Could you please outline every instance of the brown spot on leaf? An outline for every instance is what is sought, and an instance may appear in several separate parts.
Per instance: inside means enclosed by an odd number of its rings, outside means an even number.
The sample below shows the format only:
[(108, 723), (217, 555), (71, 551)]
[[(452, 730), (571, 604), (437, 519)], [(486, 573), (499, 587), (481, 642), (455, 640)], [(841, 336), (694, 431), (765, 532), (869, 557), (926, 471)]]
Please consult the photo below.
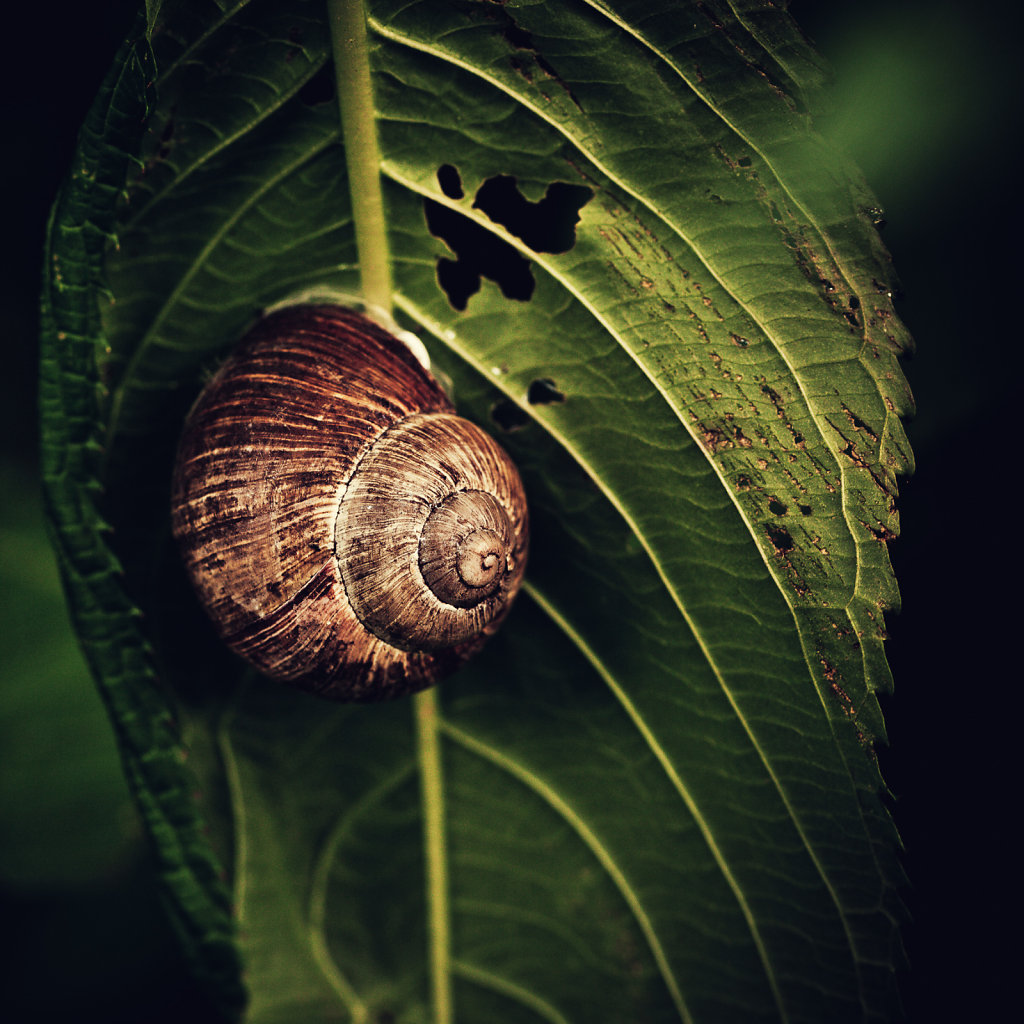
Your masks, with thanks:
[(767, 397), (769, 401), (776, 410), (776, 414), (780, 419), (785, 417), (782, 408), (784, 404), (782, 399), (776, 391), (766, 384), (762, 384), (760, 391)]
[(878, 441), (877, 435), (858, 417), (843, 403), (842, 408), (847, 418), (855, 432), (863, 432), (874, 442)]

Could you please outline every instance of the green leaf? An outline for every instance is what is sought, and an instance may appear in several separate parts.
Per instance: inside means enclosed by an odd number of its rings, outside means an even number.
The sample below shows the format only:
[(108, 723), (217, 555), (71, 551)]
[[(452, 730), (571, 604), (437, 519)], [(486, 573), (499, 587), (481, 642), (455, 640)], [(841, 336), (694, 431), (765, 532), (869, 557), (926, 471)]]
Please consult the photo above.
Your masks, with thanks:
[(241, 1014), (241, 961), (251, 1021), (872, 1021), (894, 1017), (901, 871), (872, 746), (885, 737), (875, 693), (889, 688), (882, 613), (899, 603), (885, 545), (898, 531), (895, 476), (912, 468), (900, 420), (912, 404), (896, 360), (910, 342), (891, 308), (892, 270), (872, 224), (878, 213), (861, 177), (813, 131), (823, 72), (789, 17), (771, 3), (370, 2), (367, 22), (396, 310), (452, 384), (460, 412), (497, 434), (520, 466), (531, 503), (532, 548), (526, 589), (502, 632), (478, 660), (430, 696), (373, 707), (334, 706), (254, 677), (218, 646), (182, 580), (168, 537), (167, 486), (179, 424), (207, 375), (262, 308), (302, 290), (360, 295), (348, 180), (367, 174), (343, 148), (322, 4), (165, 2), (149, 5), (151, 33), (126, 47), (83, 130), (79, 158), (53, 215), (44, 301), (44, 470), (57, 545), (77, 627), (118, 729), (128, 774), (150, 830), (188, 952), (228, 1018)]

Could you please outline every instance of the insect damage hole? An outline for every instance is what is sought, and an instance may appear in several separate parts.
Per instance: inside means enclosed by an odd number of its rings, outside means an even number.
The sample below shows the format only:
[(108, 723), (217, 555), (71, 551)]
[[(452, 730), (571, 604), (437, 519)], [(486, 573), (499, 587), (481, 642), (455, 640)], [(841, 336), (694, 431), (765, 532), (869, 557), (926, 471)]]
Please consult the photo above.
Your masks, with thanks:
[(497, 237), (467, 217), (429, 198), (424, 198), (424, 206), (428, 228), (433, 235), (444, 241), (455, 255), (457, 259), (440, 258), (437, 265), (438, 283), (455, 309), (465, 311), (470, 297), (480, 289), (483, 276), (495, 282), (506, 298), (524, 301), (531, 299), (536, 284), (528, 261), (507, 242)]
[[(432, 199), (424, 198), (424, 206), (428, 228), (433, 235), (443, 240), (456, 256), (455, 261), (444, 257), (437, 262), (438, 283), (455, 309), (466, 310), (469, 298), (479, 290), (484, 277), (496, 282), (505, 297), (523, 301), (531, 299), (536, 283), (528, 261), (511, 245), (464, 215)], [(475, 194), (473, 205), (536, 252), (564, 253), (575, 245), (575, 226), (579, 220), (579, 211), (594, 195), (590, 188), (556, 181), (548, 185), (544, 197), (538, 202), (528, 201), (519, 190), (514, 176), (498, 175), (484, 181)], [(451, 163), (438, 168), (437, 179), (443, 195), (452, 200), (462, 199), (465, 194), (459, 170)]]
[(575, 225), (580, 221), (579, 212), (594, 195), (590, 188), (556, 181), (548, 185), (544, 197), (537, 203), (526, 199), (518, 189), (516, 177), (500, 175), (486, 180), (477, 191), (473, 206), (483, 212), (493, 221), (501, 225), (535, 251), (555, 254), (567, 252), (576, 244)]
[(553, 380), (546, 378), (539, 378), (530, 383), (527, 394), (527, 401), (532, 405), (541, 405), (554, 403), (565, 402), (566, 398), (565, 394), (558, 390)]
[(465, 196), (458, 168), (450, 164), (444, 164), (438, 170), (437, 175), (438, 183), (444, 195), (451, 199), (460, 200)]
[(766, 534), (775, 549), (776, 555), (783, 556), (794, 548), (794, 541), (788, 530), (784, 527), (775, 525), (769, 525), (766, 530)]

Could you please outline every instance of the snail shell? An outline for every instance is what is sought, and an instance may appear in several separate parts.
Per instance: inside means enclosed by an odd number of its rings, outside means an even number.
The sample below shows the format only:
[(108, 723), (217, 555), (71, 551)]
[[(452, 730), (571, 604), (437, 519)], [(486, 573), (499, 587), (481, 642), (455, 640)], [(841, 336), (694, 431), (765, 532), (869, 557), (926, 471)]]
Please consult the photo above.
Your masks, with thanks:
[(333, 306), (298, 306), (270, 313), (241, 341), (190, 411), (178, 452), (172, 492), (172, 528), (198, 596), (226, 643), (265, 674), (334, 699), (364, 701), (391, 697), (421, 689), (454, 670), (496, 630), (520, 584), (525, 565), (528, 529), (525, 498), (519, 475), (506, 454), (487, 434), (457, 415), (443, 390), (402, 343), (358, 313)]

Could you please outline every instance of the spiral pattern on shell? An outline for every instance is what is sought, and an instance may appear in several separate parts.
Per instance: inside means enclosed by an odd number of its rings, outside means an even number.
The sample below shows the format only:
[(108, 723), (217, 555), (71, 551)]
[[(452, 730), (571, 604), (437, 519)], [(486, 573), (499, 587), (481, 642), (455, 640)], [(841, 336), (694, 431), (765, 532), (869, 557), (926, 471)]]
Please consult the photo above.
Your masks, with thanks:
[(264, 673), (316, 693), (343, 700), (377, 700), (419, 690), (454, 670), (496, 630), (523, 579), (528, 535), (526, 502), (518, 472), (502, 449), (483, 431), (457, 415), (442, 389), (402, 343), (358, 313), (332, 306), (297, 306), (271, 313), (242, 340), (192, 408), (180, 443), (172, 490), (172, 528), (197, 594), (227, 644)]

